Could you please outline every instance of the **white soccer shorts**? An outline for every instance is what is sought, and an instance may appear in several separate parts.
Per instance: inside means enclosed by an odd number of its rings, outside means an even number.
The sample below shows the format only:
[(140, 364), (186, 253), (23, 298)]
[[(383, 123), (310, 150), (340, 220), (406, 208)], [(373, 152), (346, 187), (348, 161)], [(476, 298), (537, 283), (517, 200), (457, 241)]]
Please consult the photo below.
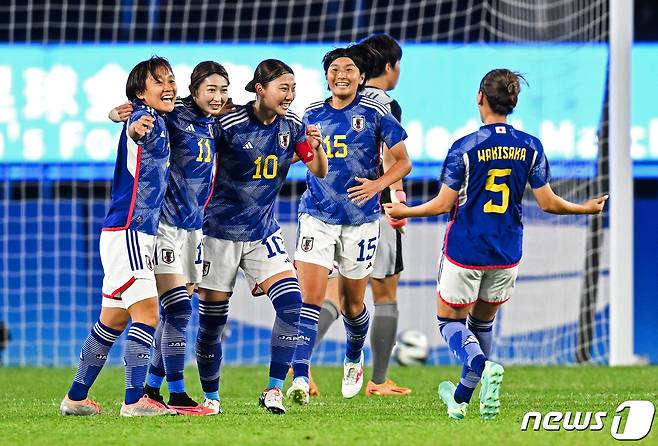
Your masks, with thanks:
[(290, 271), (294, 272), (294, 268), (285, 247), (285, 243), (280, 230), (263, 240), (242, 242), (226, 240), (205, 236), (203, 240), (204, 248), (203, 277), (199, 287), (216, 291), (233, 292), (239, 267), (242, 269), (247, 279), (248, 284), (253, 295), (261, 295), (260, 283), (281, 272)]
[(102, 289), (103, 298), (102, 305), (106, 307), (129, 309), (135, 302), (158, 296), (154, 272), (154, 250), (156, 237), (129, 229), (116, 231), (102, 231), (100, 238), (100, 255), (104, 273)]
[(160, 220), (156, 242), (155, 274), (178, 274), (184, 276), (187, 282), (196, 284), (200, 282), (202, 277), (203, 257), (202, 230), (188, 230), (175, 227), (163, 221)]
[(326, 223), (308, 214), (301, 214), (299, 220), (297, 245), (295, 253), (295, 260), (320, 265), (331, 271), (334, 267), (335, 262), (341, 275), (348, 278), (357, 280), (367, 277), (372, 271), (379, 238), (379, 220), (359, 225), (338, 225)]
[(455, 307), (465, 307), (474, 303), (479, 299), (490, 304), (502, 304), (511, 298), (518, 272), (518, 265), (510, 268), (490, 269), (470, 269), (456, 265), (442, 255), (439, 265), (437, 292), (439, 298), (449, 305)]

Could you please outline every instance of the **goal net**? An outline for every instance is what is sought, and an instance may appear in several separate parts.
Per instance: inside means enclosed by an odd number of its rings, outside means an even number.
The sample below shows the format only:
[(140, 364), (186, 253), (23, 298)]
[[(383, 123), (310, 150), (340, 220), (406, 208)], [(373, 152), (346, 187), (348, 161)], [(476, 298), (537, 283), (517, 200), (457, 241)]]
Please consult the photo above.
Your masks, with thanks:
[[(327, 95), (321, 64), (322, 55), (334, 45), (358, 40), (374, 33), (389, 33), (400, 41), (404, 52), (400, 85), (390, 94), (400, 102), (414, 168), (405, 186), (412, 203), (426, 201), (437, 193), (441, 162), (453, 140), (480, 126), (474, 98), (480, 78), (491, 68), (504, 67), (523, 72), (531, 85), (524, 89), (510, 123), (541, 138), (552, 167), (554, 189), (568, 200), (579, 201), (607, 190), (607, 110), (608, 0), (517, 0), (389, 1), (377, 0), (280, 2), (276, 1), (215, 2), (207, 1), (9, 1), (0, 6), (0, 222), (0, 320), (12, 337), (0, 357), (5, 365), (74, 365), (82, 342), (100, 311), (102, 272), (98, 251), (99, 230), (108, 207), (118, 127), (105, 119), (110, 108), (123, 102), (126, 75), (134, 63), (156, 53), (171, 60), (182, 96), (186, 93), (190, 71), (198, 61), (213, 59), (225, 64), (231, 78), (230, 95), (237, 104), (251, 99), (243, 88), (260, 59), (277, 57), (293, 65), (298, 83), (295, 111)], [(501, 309), (495, 325), (493, 356), (504, 363), (608, 362), (608, 246), (606, 217), (559, 217), (540, 212), (529, 192), (524, 203), (524, 256), (513, 300)], [(440, 218), (411, 221), (404, 237), (404, 270), (399, 288), (400, 330), (417, 329), (428, 335), (432, 349), (430, 363), (451, 363), (454, 359), (438, 335), (434, 315), (437, 263), (446, 221)], [(228, 364), (264, 364), (269, 358), (270, 329), (274, 314), (267, 298), (253, 299), (241, 278), (232, 299), (224, 356)], [(302, 169), (293, 169), (278, 202), (278, 214), (290, 254), (294, 253), (298, 198), (305, 188)], [(335, 323), (313, 358), (316, 363), (338, 364), (343, 359), (343, 324)], [(119, 364), (120, 352), (114, 351), (109, 359)], [(193, 318), (189, 336), (195, 336), (197, 320)]]

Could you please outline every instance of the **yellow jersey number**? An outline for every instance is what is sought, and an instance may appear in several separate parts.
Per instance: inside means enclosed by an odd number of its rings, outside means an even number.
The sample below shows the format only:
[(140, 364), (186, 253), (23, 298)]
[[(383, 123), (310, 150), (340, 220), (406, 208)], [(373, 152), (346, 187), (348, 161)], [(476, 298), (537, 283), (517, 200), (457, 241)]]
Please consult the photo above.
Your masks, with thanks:
[(343, 158), (347, 157), (348, 151), (347, 144), (343, 141), (346, 139), (346, 135), (336, 134), (338, 135), (333, 135), (333, 144), (331, 135), (326, 135), (323, 140), (326, 148), (326, 152), (327, 158)]
[[(211, 148), (210, 141), (205, 138), (200, 138), (197, 142), (199, 149), (199, 154), (195, 161), (200, 162), (211, 163)], [(204, 158), (204, 148), (206, 153)]]
[[(494, 204), (493, 199), (486, 202), (483, 209), (485, 213), (498, 213), (500, 214), (505, 213), (509, 205), (509, 198), (510, 190), (506, 182), (508, 177), (511, 175), (512, 169), (489, 169), (485, 187), (485, 189), (492, 192), (501, 193), (501, 204)], [(496, 183), (496, 178), (504, 178), (503, 183)]]
[(278, 160), (277, 156), (272, 154), (264, 158), (261, 156), (254, 160), (254, 162), (256, 169), (252, 179), (272, 179), (276, 178), (277, 174), (278, 166)]

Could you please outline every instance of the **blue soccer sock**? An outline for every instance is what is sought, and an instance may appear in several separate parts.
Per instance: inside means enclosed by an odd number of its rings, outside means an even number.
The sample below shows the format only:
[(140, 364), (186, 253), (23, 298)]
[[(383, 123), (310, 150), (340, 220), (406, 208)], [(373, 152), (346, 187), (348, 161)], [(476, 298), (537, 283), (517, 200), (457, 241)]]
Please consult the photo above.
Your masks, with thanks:
[(353, 318), (348, 317), (343, 313), (343, 320), (346, 332), (346, 344), (345, 359), (346, 361), (355, 362), (360, 360), (361, 353), (365, 342), (369, 326), (369, 313), (365, 305), (362, 312)]
[(170, 290), (162, 294), (161, 299), (164, 310), (164, 316), (165, 320), (162, 333), (161, 348), (168, 386), (170, 393), (180, 393), (185, 391), (184, 378), (185, 354), (186, 349), (187, 327), (192, 313), (192, 309), (190, 297), (187, 292), (186, 287), (182, 286)]
[(272, 331), (271, 343), (270, 380), (267, 388), (275, 387), (282, 388), (294, 355), (299, 334), (299, 322), (302, 303), (300, 287), (296, 278), (285, 278), (272, 285), (268, 291), (268, 295), (273, 305), (276, 315)]
[(94, 382), (107, 359), (108, 353), (121, 332), (106, 326), (99, 321), (96, 322), (81, 349), (78, 368), (68, 395), (71, 400), (80, 401), (86, 399), (90, 388)]
[(466, 326), (466, 319), (454, 319), (437, 317), (440, 332), (450, 349), (458, 358), (467, 370), (465, 374), (462, 370), (462, 376), (455, 392), (454, 398), (457, 403), (470, 401), (473, 391), (480, 379), (487, 358), (483, 352), (475, 335)]
[(318, 331), (318, 323), (320, 315), (321, 307), (313, 304), (303, 303), (301, 309), (299, 327), (299, 336), (292, 364), (295, 378), (300, 377), (304, 378), (308, 383), (310, 361)]
[(164, 324), (164, 309), (160, 300), (160, 321), (155, 331), (153, 349), (146, 380), (146, 384), (150, 387), (157, 389), (161, 387), (165, 377), (165, 371), (161, 347), (161, 341)]
[(195, 351), (199, 374), (204, 396), (209, 399), (219, 400), (219, 388), (220, 368), (222, 357), (222, 353), (221, 336), (227, 321), (229, 308), (229, 301), (205, 301), (199, 300), (199, 325), (195, 347)]
[[(489, 321), (482, 321), (469, 314), (466, 321), (467, 328), (475, 335), (485, 356), (489, 357), (491, 352), (493, 333), (493, 319)], [(479, 382), (481, 377), (464, 364), (459, 383), (455, 392), (455, 400), (458, 402), (469, 402), (476, 387)]]
[(468, 328), (476, 337), (485, 356), (489, 357), (491, 353), (493, 337), (493, 327), (494, 319), (487, 321), (482, 321), (469, 314), (466, 323)]
[(128, 332), (124, 354), (125, 376), (126, 391), (125, 392), (125, 404), (132, 404), (138, 401), (143, 395), (143, 389), (145, 382), (150, 355), (150, 351), (153, 341), (153, 337), (155, 329), (143, 323), (133, 322)]

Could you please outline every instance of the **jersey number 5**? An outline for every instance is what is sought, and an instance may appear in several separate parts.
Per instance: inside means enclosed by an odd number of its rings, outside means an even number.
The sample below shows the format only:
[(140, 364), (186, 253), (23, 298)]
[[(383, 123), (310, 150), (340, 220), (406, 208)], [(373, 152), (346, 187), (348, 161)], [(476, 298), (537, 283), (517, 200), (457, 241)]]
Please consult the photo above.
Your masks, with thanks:
[[(501, 204), (494, 204), (493, 198), (486, 202), (483, 209), (485, 213), (498, 213), (500, 214), (505, 213), (509, 205), (509, 195), (510, 191), (508, 186), (506, 183), (507, 177), (511, 175), (512, 169), (490, 169), (488, 172), (488, 176), (486, 182), (485, 189), (492, 192), (501, 193)], [(504, 178), (503, 183), (496, 183), (496, 178)]]

